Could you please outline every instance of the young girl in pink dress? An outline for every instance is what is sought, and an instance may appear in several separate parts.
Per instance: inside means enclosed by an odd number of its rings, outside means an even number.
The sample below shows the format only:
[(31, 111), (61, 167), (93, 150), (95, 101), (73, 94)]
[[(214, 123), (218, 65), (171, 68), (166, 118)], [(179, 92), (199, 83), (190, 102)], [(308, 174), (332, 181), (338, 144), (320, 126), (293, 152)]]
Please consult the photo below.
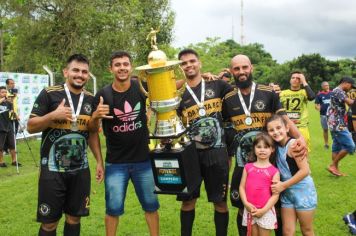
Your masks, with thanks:
[(255, 141), (253, 143), (251, 162), (245, 165), (239, 189), (241, 199), (245, 207), (242, 224), (248, 228), (248, 235), (259, 236), (270, 235), (271, 231), (272, 230), (277, 228), (277, 224), (276, 213), (274, 207), (275, 204), (278, 200), (279, 194), (272, 194), (271, 189), (272, 182), (277, 182), (281, 179), (277, 168), (271, 164), (275, 151), (274, 143), (271, 137), (264, 133), (260, 133), (256, 137)]

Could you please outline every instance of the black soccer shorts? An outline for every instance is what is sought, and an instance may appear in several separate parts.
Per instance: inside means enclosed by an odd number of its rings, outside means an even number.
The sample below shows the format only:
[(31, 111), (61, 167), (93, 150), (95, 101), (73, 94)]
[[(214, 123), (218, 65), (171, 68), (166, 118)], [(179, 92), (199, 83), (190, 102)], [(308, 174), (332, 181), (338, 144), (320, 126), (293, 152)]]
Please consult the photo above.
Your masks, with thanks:
[(89, 168), (71, 172), (57, 172), (49, 171), (47, 166), (42, 166), (41, 169), (38, 187), (39, 187), (38, 194), (37, 222), (52, 223), (57, 221), (61, 218), (63, 213), (73, 216), (80, 217), (89, 215), (90, 197), (90, 172)]
[[(228, 185), (229, 171), (228, 157), (227, 152), (225, 148), (218, 148), (220, 149), (198, 150), (201, 173), (202, 179), (203, 179), (209, 202), (217, 203), (221, 202), (225, 202), (227, 198)], [(181, 194), (177, 195), (177, 201), (186, 201), (201, 197), (200, 196), (200, 184), (199, 187), (195, 190), (189, 195), (185, 194)]]

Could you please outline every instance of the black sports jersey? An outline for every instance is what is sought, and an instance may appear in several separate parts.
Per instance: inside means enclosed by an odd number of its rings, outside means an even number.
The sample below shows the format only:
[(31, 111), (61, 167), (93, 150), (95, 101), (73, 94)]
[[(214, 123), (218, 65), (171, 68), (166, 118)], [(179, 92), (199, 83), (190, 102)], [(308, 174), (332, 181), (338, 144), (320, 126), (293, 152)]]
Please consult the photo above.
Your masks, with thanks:
[(0, 104), (0, 132), (9, 132), (12, 128), (12, 124), (11, 120), (9, 116), (9, 112), (13, 109), (13, 107), (11, 103), (7, 101), (5, 101)]
[[(222, 113), (224, 118), (232, 122), (235, 133), (233, 141), (229, 149), (229, 154), (235, 154), (238, 166), (243, 167), (247, 163), (247, 159), (251, 149), (253, 141), (256, 135), (263, 130), (266, 124), (266, 120), (274, 113), (282, 114), (286, 114), (280, 102), (278, 95), (274, 92), (270, 86), (268, 86), (257, 84), (254, 97), (252, 102), (251, 111), (252, 125), (246, 125), (245, 123), (246, 115), (242, 107), (238, 94), (238, 90), (236, 89), (225, 96), (223, 102), (223, 111)], [(242, 95), (243, 98), (247, 107), (249, 107), (250, 94), (248, 95)]]
[[(82, 107), (77, 120), (78, 127), (78, 131), (71, 131), (71, 122), (64, 120), (55, 120), (47, 129), (42, 132), (41, 155), (41, 166), (48, 166), (49, 171), (66, 172), (75, 171), (81, 169), (88, 168), (87, 147), (87, 141), (89, 137), (88, 127), (88, 123), (92, 114), (92, 109), (93, 95), (85, 90)], [(65, 97), (66, 100), (65, 105), (70, 106), (63, 85), (59, 85), (46, 88), (41, 91), (34, 104), (30, 117), (43, 116), (55, 110)], [(74, 107), (76, 110), (78, 105), (80, 94), (75, 94), (71, 93)]]
[[(104, 103), (110, 105), (110, 115), (114, 117), (113, 119), (103, 119), (103, 128), (106, 139), (107, 150), (106, 157), (106, 162), (111, 163), (130, 163), (146, 161), (148, 158), (149, 149), (148, 151), (148, 132), (146, 112), (146, 98), (142, 93), (137, 82), (135, 81), (131, 81), (131, 86), (126, 92), (117, 92), (112, 89), (112, 84), (100, 90), (96, 95), (93, 107), (95, 111), (100, 99), (100, 95), (104, 98)], [(112, 96), (108, 96), (107, 93), (111, 93)]]
[[(224, 130), (222, 128), (222, 117), (221, 113), (222, 109), (222, 99), (228, 92), (232, 91), (232, 87), (224, 81), (220, 80), (214, 81), (205, 81), (205, 94), (204, 107), (206, 111), (206, 116), (202, 117), (199, 116), (199, 108), (195, 101), (186, 89), (184, 93), (178, 111), (182, 117), (183, 122), (190, 125), (189, 136), (196, 141), (196, 145), (198, 149), (220, 148), (225, 146)], [(201, 95), (201, 83), (192, 89), (195, 94), (200, 100)]]

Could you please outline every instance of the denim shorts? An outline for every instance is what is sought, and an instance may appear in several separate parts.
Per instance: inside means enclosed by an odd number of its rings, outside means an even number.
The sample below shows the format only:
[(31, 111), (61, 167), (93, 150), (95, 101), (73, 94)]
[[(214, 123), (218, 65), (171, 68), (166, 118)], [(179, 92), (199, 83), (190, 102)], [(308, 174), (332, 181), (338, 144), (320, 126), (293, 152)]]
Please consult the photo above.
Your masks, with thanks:
[(348, 150), (346, 151), (350, 154), (353, 154), (355, 150), (355, 144), (353, 141), (351, 133), (347, 130), (343, 130), (341, 131), (331, 131), (331, 135), (333, 140), (332, 148), (332, 152), (335, 153), (337, 153), (341, 151), (342, 150)]
[(326, 115), (320, 115), (320, 119), (321, 125), (323, 130), (328, 130), (327, 117)]
[(106, 214), (112, 216), (119, 216), (124, 214), (124, 204), (129, 180), (131, 179), (135, 189), (136, 194), (142, 207), (145, 212), (156, 212), (159, 208), (158, 198), (154, 193), (155, 185), (150, 161), (135, 163), (127, 163), (121, 164), (105, 163), (105, 190), (106, 210)]
[(284, 208), (293, 208), (298, 211), (306, 211), (313, 210), (316, 208), (317, 204), (317, 195), (316, 191), (315, 186), (311, 177), (307, 176), (300, 182), (288, 188), (284, 191), (282, 193), (280, 198), (281, 202), (281, 207)]

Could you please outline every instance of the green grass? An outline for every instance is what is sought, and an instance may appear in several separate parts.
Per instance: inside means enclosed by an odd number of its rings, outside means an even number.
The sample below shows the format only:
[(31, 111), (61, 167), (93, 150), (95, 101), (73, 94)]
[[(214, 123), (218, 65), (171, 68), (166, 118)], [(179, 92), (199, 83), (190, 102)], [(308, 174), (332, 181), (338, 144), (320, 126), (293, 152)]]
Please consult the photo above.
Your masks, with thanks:
[[(310, 117), (310, 131), (312, 143), (312, 151), (310, 158), (312, 173), (318, 192), (318, 205), (314, 223), (316, 235), (329, 236), (348, 235), (348, 229), (341, 219), (343, 215), (356, 209), (356, 173), (354, 169), (356, 162), (354, 156), (347, 156), (341, 163), (341, 170), (349, 175), (346, 177), (333, 177), (326, 171), (326, 167), (330, 162), (332, 152), (323, 149), (323, 140), (319, 120), (319, 114), (313, 109), (314, 105), (309, 103)], [(20, 169), (20, 174), (16, 174), (16, 167), (0, 168), (0, 235), (12, 236), (37, 235), (39, 225), (36, 221), (38, 169), (34, 164), (26, 143), (22, 141), (18, 145), (19, 152), (18, 156), (20, 161), (24, 165)], [(124, 216), (120, 218), (119, 231), (118, 235), (135, 236), (149, 235), (143, 213), (136, 197), (132, 186), (130, 185), (126, 200)], [(97, 184), (92, 178), (91, 211), (90, 216), (82, 219), (82, 235), (96, 236), (104, 235), (104, 217), (105, 213), (104, 194), (104, 184)], [(179, 234), (180, 225), (179, 218), (180, 204), (175, 201), (175, 196), (167, 195), (159, 195), (161, 207), (159, 212), (160, 216), (160, 229), (161, 235), (173, 236)], [(209, 236), (215, 234), (213, 219), (213, 206), (207, 202), (205, 191), (203, 190), (196, 209), (196, 216), (193, 235), (199, 235)], [(230, 206), (229, 235), (237, 235), (236, 225), (235, 221), (237, 209)], [(39, 161), (39, 149), (40, 141), (31, 139), (30, 145), (38, 163)], [(91, 154), (90, 162), (93, 177), (95, 163)], [(58, 235), (62, 235), (63, 221), (62, 219), (58, 229)], [(6, 163), (10, 163), (10, 157), (5, 156)]]

